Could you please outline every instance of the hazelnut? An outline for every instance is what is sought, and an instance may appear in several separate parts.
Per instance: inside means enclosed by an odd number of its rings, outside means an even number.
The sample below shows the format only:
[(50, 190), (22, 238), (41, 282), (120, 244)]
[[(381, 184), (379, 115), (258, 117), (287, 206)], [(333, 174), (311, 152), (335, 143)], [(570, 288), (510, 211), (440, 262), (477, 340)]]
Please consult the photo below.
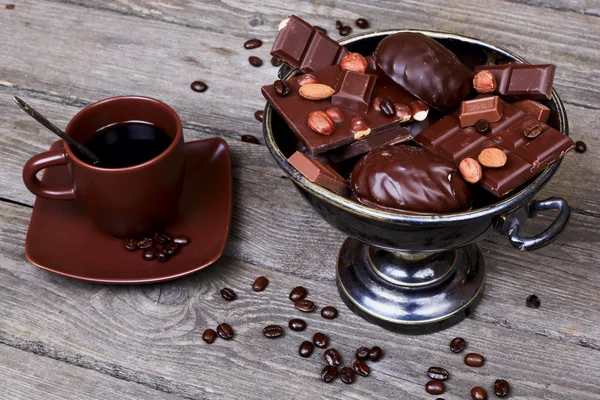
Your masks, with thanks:
[(366, 59), (361, 54), (357, 53), (350, 53), (341, 61), (340, 66), (343, 69), (354, 71), (354, 72), (365, 73), (368, 67), (368, 63)]
[(352, 117), (351, 125), (351, 129), (354, 134), (354, 138), (357, 140), (370, 134), (371, 132), (370, 126), (364, 118), (359, 116)]
[(372, 103), (373, 109), (376, 111), (381, 111), (381, 106), (380, 108), (381, 102), (384, 100), (380, 97), (375, 97), (374, 99), (373, 97)]
[(344, 120), (344, 116), (343, 112), (340, 108), (336, 107), (330, 107), (332, 108), (328, 108), (325, 112), (337, 123), (341, 122)]
[(315, 111), (310, 113), (309, 113), (307, 122), (310, 129), (317, 133), (324, 135), (331, 135), (334, 131), (335, 127), (335, 123), (333, 119), (326, 112), (322, 111)]
[(496, 89), (497, 85), (496, 79), (492, 73), (487, 70), (483, 70), (485, 71), (481, 71), (475, 75), (473, 81), (473, 85), (476, 91), (480, 93), (492, 93)]
[(472, 183), (477, 183), (482, 177), (482, 170), (481, 166), (478, 161), (471, 158), (466, 158), (461, 161), (459, 165), (459, 169), (463, 177), (467, 182)]
[(400, 118), (400, 122), (406, 122), (410, 120), (412, 115), (411, 108), (407, 105), (403, 103), (393, 103), (397, 117)]
[(304, 74), (300, 76), (297, 82), (298, 82), (299, 86), (303, 86), (309, 84), (314, 84), (318, 83), (317, 79), (312, 75), (310, 74)]
[(412, 118), (416, 121), (422, 121), (426, 119), (428, 115), (429, 109), (429, 107), (424, 102), (420, 100), (417, 100), (410, 103), (410, 107), (412, 114)]

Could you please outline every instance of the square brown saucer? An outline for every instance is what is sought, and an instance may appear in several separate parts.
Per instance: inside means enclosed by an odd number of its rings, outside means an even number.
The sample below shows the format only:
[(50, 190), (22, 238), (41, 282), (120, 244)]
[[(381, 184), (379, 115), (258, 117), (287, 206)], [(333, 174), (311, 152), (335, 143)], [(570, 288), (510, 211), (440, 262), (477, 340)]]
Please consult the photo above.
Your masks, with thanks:
[[(127, 251), (122, 240), (112, 237), (100, 231), (84, 213), (80, 205), (75, 201), (38, 198), (35, 203), (26, 240), (26, 258), (35, 265), (52, 272), (77, 279), (102, 283), (121, 284), (151, 283), (173, 279), (193, 273), (210, 265), (220, 257), (224, 249), (230, 227), (232, 203), (232, 179), (230, 153), (227, 143), (220, 137), (185, 143), (185, 183), (177, 215), (164, 231), (170, 234), (184, 234), (192, 241), (177, 254), (164, 263), (144, 260), (140, 251), (132, 252)], [(42, 182), (54, 187), (69, 184), (70, 180), (67, 166), (47, 168), (43, 173)], [(51, 149), (61, 148), (63, 141), (52, 144)]]

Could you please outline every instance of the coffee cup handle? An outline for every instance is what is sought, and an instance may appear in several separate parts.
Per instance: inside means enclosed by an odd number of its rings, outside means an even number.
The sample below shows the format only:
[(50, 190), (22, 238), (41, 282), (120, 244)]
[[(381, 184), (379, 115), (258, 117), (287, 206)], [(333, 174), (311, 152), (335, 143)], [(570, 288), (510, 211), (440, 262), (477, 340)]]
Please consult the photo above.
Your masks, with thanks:
[(67, 187), (50, 187), (46, 185), (37, 178), (37, 173), (46, 168), (65, 165), (69, 162), (69, 157), (65, 149), (51, 150), (37, 155), (29, 159), (26, 163), (23, 170), (23, 180), (28, 190), (38, 197), (61, 200), (72, 200), (76, 198), (75, 191), (73, 186)]

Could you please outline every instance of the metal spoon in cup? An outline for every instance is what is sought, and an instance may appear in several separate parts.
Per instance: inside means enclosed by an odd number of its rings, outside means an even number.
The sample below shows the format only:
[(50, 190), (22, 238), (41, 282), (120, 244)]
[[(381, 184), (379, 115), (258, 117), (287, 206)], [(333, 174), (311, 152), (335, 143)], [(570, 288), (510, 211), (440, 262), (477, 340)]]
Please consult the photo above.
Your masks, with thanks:
[(76, 148), (91, 160), (93, 165), (98, 166), (100, 162), (99, 158), (77, 141), (69, 136), (67, 136), (65, 132), (60, 129), (18, 97), (14, 96), (15, 102), (28, 114), (45, 127)]

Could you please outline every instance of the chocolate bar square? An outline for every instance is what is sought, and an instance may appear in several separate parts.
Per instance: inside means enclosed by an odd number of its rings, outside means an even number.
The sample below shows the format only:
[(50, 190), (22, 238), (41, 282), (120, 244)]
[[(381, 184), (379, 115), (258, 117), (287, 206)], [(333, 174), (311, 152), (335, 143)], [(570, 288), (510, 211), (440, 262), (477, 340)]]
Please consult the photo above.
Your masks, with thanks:
[(332, 97), (332, 105), (341, 107), (363, 113), (367, 113), (372, 94), (376, 81), (376, 76), (348, 70), (342, 70), (336, 86), (336, 92)]

